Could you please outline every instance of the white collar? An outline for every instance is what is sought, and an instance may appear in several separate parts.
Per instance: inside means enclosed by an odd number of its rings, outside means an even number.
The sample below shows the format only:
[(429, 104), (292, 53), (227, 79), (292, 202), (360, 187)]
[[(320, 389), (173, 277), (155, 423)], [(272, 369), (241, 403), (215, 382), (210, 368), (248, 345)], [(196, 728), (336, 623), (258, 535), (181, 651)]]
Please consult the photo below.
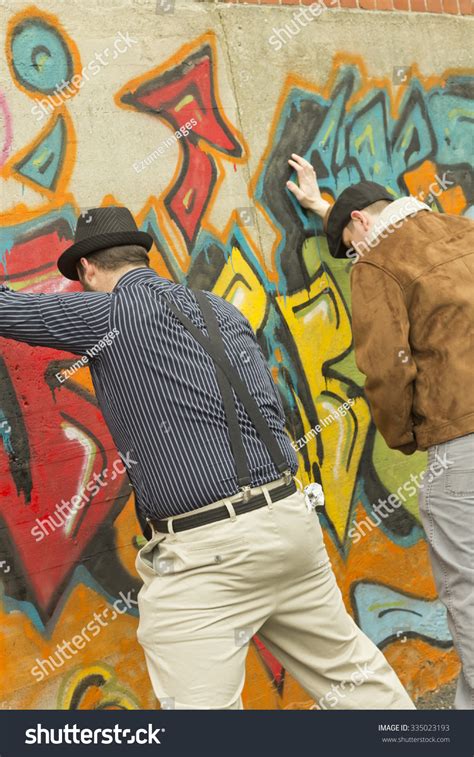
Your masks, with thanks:
[(398, 198), (386, 206), (379, 216), (374, 226), (371, 231), (367, 241), (372, 242), (382, 231), (409, 216), (413, 215), (422, 210), (432, 211), (430, 207), (413, 196)]

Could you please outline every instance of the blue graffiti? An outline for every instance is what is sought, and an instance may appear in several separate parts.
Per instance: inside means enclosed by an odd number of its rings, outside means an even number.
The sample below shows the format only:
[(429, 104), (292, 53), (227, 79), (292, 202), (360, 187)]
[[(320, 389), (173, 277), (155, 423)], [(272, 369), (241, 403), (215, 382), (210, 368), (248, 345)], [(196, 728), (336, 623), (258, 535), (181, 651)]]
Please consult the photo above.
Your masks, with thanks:
[(0, 435), (5, 451), (9, 454), (13, 454), (13, 448), (11, 442), (11, 438), (12, 430), (10, 424), (5, 415), (3, 411), (0, 408)]
[(451, 646), (452, 640), (448, 627), (446, 609), (438, 599), (431, 601), (408, 596), (383, 585), (367, 582), (360, 582), (353, 588), (352, 595), (353, 605), (358, 624), (365, 633), (379, 646), (385, 645), (391, 641), (399, 641), (405, 643), (408, 638), (419, 637), (430, 643), (443, 647)]

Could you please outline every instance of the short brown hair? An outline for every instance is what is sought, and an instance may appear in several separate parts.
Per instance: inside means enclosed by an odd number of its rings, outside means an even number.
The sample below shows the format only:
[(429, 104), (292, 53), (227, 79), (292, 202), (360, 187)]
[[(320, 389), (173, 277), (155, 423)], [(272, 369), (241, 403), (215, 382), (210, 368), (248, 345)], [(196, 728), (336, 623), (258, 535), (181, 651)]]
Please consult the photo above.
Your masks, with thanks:
[[(361, 209), (366, 212), (373, 217), (376, 216), (384, 210), (391, 202), (391, 201), (383, 199), (375, 202)], [(353, 219), (351, 218), (346, 226), (352, 230), (354, 230)]]
[(392, 202), (388, 200), (383, 199), (376, 201), (363, 209), (363, 210), (367, 212), (373, 216), (379, 214)]
[(111, 271), (119, 269), (127, 265), (145, 266), (150, 267), (149, 255), (147, 251), (144, 247), (137, 245), (121, 245), (100, 250), (85, 256), (87, 260), (93, 263), (98, 269)]

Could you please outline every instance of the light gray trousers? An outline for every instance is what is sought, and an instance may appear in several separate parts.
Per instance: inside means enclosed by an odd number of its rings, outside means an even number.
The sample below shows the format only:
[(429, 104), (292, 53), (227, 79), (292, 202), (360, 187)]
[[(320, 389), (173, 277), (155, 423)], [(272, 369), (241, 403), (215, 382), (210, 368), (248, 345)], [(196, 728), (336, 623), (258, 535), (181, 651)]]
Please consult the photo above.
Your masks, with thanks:
[[(474, 433), (431, 447), (428, 451), (428, 467), (420, 493), (420, 514), (428, 541), (433, 573), (439, 597), (447, 609), (448, 623), (455, 647), (463, 666), (458, 681), (455, 703), (455, 709), (474, 709)], [(438, 476), (432, 474), (436, 456), (447, 459), (448, 465)]]

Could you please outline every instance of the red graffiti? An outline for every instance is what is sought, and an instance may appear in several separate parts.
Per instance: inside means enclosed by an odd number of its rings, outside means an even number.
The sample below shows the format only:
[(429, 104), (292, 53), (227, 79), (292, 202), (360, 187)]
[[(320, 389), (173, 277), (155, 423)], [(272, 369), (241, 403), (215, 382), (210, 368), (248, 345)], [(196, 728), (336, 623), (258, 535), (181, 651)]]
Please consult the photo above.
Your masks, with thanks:
[(268, 673), (272, 680), (272, 683), (280, 695), (282, 695), (285, 676), (285, 670), (281, 664), (265, 646), (258, 636), (254, 636), (253, 640)]
[(207, 44), (158, 76), (146, 77), (130, 89), (126, 86), (122, 92), (121, 101), (144, 112), (153, 114), (168, 123), (175, 132), (186, 125), (187, 134), (179, 137), (183, 148), (183, 157), (180, 173), (165, 201), (168, 211), (180, 229), (189, 247), (193, 246), (203, 217), (216, 184), (217, 176), (216, 164), (208, 150), (202, 150), (199, 143), (205, 142), (218, 152), (236, 158), (242, 155), (242, 148), (226, 122), (216, 97), (213, 76), (213, 59), (211, 46)]
[[(112, 464), (117, 458), (117, 453), (93, 396), (72, 378), (61, 384), (54, 375), (62, 365), (71, 361), (71, 354), (0, 339), (3, 390), (0, 407), (8, 423), (9, 434), (0, 439), (1, 518), (15, 552), (16, 573), (22, 573), (35, 602), (44, 612), (52, 610), (69, 575), (84, 555), (87, 546), (110, 514), (124, 481), (123, 476), (112, 473)], [(23, 284), (22, 291), (72, 292), (78, 286), (60, 277), (55, 267), (56, 258), (69, 242), (64, 236), (64, 227), (57, 220), (53, 225), (25, 233), (9, 253), (7, 285)], [(94, 496), (84, 494), (72, 517), (62, 503), (69, 503), (96, 474), (105, 483)], [(53, 520), (41, 526), (50, 516)]]

